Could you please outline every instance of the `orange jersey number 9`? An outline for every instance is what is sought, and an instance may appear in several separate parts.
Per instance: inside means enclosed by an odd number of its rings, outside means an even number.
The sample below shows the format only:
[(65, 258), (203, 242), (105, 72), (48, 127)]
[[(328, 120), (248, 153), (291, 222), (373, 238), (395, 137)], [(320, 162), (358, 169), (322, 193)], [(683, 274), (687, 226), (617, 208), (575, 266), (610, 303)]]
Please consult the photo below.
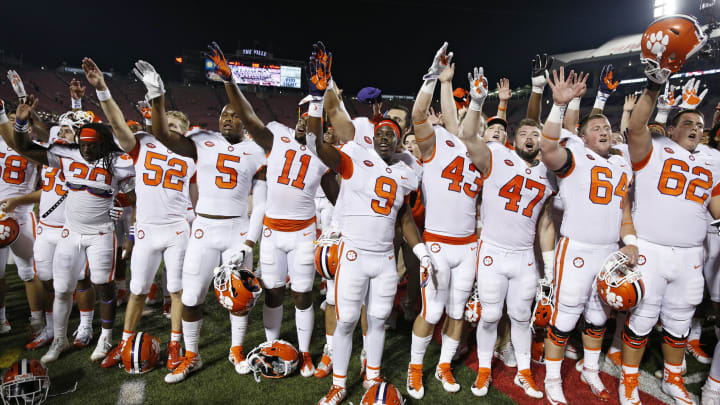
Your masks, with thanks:
[(383, 215), (389, 215), (392, 209), (396, 197), (397, 185), (395, 181), (391, 178), (382, 176), (377, 179), (375, 186), (375, 192), (378, 197), (386, 201), (382, 201), (373, 199), (371, 203), (372, 209), (377, 213)]

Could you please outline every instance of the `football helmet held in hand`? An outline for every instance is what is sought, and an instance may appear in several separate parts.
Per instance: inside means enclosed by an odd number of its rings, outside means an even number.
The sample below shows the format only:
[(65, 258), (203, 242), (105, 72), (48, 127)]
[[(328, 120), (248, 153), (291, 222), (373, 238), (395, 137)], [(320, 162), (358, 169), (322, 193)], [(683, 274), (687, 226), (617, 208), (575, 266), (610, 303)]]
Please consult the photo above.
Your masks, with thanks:
[(479, 291), (476, 282), (466, 304), (465, 309), (464, 316), (466, 321), (473, 324), (480, 321), (482, 312), (482, 308), (479, 297)]
[(656, 69), (666, 69), (671, 73), (675, 73), (682, 67), (686, 60), (702, 48), (707, 42), (707, 37), (694, 17), (680, 14), (659, 17), (645, 31), (641, 39), (641, 63), (651, 63)]
[(1, 211), (0, 212), (0, 248), (6, 247), (12, 244), (17, 238), (19, 234), (19, 225), (16, 219), (10, 215)]
[(544, 328), (548, 325), (554, 309), (554, 299), (555, 297), (553, 284), (544, 278), (539, 280), (536, 292), (536, 297), (531, 324), (539, 328)]
[(224, 264), (214, 269), (214, 287), (217, 299), (223, 307), (232, 312), (243, 312), (252, 308), (262, 292), (262, 288), (256, 276), (249, 270), (232, 265)]
[(637, 306), (644, 296), (644, 285), (640, 271), (627, 266), (629, 259), (623, 252), (615, 251), (606, 259), (600, 272), (596, 277), (596, 281), (595, 286), (601, 299), (612, 308), (619, 311), (624, 311), (629, 310)]
[(316, 269), (321, 276), (327, 279), (333, 280), (339, 266), (340, 258), (340, 250), (341, 242), (338, 234), (331, 232), (329, 233), (323, 233), (318, 240), (314, 242), (316, 246), (315, 251), (315, 258), (314, 260)]
[(5, 372), (0, 389), (0, 396), (5, 404), (15, 404), (34, 405), (43, 403), (47, 397), (50, 385), (50, 381), (47, 369), (40, 361), (32, 359), (21, 359), (11, 365), (9, 369)]

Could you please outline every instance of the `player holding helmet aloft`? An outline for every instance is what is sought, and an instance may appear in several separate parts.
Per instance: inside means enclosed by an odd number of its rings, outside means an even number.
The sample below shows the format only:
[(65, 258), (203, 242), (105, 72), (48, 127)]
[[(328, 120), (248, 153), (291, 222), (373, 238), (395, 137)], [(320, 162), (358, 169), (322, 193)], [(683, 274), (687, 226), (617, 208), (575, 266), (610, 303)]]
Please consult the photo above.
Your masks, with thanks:
[[(181, 279), (182, 267), (190, 230), (186, 217), (187, 207), (190, 203), (189, 187), (195, 172), (195, 163), (192, 159), (174, 154), (147, 132), (132, 133), (114, 99), (110, 96), (100, 100), (103, 110), (113, 128), (121, 148), (131, 156), (135, 167), (136, 181), (135, 243), (132, 251), (130, 293), (125, 319), (122, 339), (101, 363), (101, 367), (111, 367), (120, 363), (123, 346), (135, 334), (153, 279), (162, 260), (168, 273), (168, 289), (171, 295), (174, 309), (171, 313), (171, 336), (168, 352), (167, 368), (173, 370), (180, 362), (180, 348), (182, 304), (181, 297), (182, 283)], [(88, 82), (101, 94), (108, 90), (100, 70), (93, 61), (88, 59), (83, 64)], [(176, 113), (168, 118), (158, 117), (169, 122), (164, 126), (180, 137), (187, 131), (188, 121), (179, 119)]]
[[(263, 309), (263, 320), (267, 342), (272, 342), (280, 337), (285, 287), (288, 275), (295, 304), (295, 319), (299, 350), (302, 358), (300, 372), (305, 377), (311, 377), (315, 371), (309, 352), (309, 348), (314, 322), (314, 312), (312, 302), (312, 290), (315, 274), (314, 259), (315, 247), (313, 243), (316, 236), (315, 197), (320, 183), (336, 183), (335, 176), (322, 161), (310, 152), (305, 144), (307, 117), (300, 117), (295, 131), (277, 122), (263, 124), (239, 88), (232, 80), (232, 74), (225, 58), (217, 44), (213, 44), (211, 56), (225, 82), (228, 98), (254, 142), (261, 146), (267, 155), (267, 201), (263, 223), (264, 227), (260, 251), (261, 278), (265, 291), (265, 303)], [(322, 117), (322, 91), (311, 84), (310, 93), (314, 98), (310, 105), (309, 114), (318, 118)]]
[[(340, 264), (335, 276), (335, 309), (338, 322), (333, 339), (333, 384), (327, 395), (318, 404), (338, 404), (347, 396), (346, 386), (347, 370), (352, 347), (352, 333), (359, 318), (362, 304), (366, 305), (368, 328), (366, 340), (367, 370), (363, 384), (366, 388), (381, 380), (380, 370), (385, 334), (384, 321), (390, 315), (397, 285), (396, 265), (393, 245), (396, 223), (400, 223), (403, 234), (421, 261), (427, 282), (431, 277), (436, 282), (430, 258), (417, 230), (409, 208), (404, 200), (409, 193), (417, 189), (418, 181), (410, 166), (393, 157), (402, 133), (397, 123), (389, 119), (383, 119), (376, 123), (372, 150), (350, 141), (339, 150), (316, 136), (317, 154), (326, 165), (343, 177), (339, 198), (342, 202), (342, 243), (340, 247)], [(316, 85), (321, 91), (334, 86), (331, 79), (329, 58), (322, 57), (323, 53), (315, 58)], [(334, 128), (340, 133), (345, 127)]]
[[(203, 315), (202, 308), (213, 275), (213, 269), (222, 262), (251, 269), (252, 265), (252, 247), (259, 236), (266, 195), (265, 172), (265, 152), (253, 141), (243, 141), (243, 124), (237, 111), (229, 104), (224, 107), (220, 116), (220, 133), (199, 129), (191, 131), (186, 136), (176, 131), (170, 131), (165, 120), (164, 86), (160, 77), (149, 63), (140, 60), (136, 65), (136, 75), (141, 78), (148, 90), (147, 98), (152, 102), (152, 126), (155, 137), (174, 153), (195, 160), (197, 169), (198, 199), (196, 207), (197, 216), (192, 225), (192, 229), (183, 264), (182, 281), (182, 328), (186, 353), (180, 365), (164, 378), (167, 383), (181, 382), (191, 373), (203, 366), (198, 348)], [(231, 326), (231, 346), (228, 358), (238, 373), (244, 374), (250, 372), (242, 348), (248, 321), (247, 310), (229, 314)], [(248, 219), (248, 200), (252, 189), (253, 200), (252, 216)]]
[[(641, 60), (647, 65), (645, 71), (648, 81), (648, 86), (638, 100), (628, 125), (628, 142), (629, 152), (635, 174), (635, 200), (634, 219), (638, 235), (638, 246), (643, 255), (637, 264), (643, 275), (646, 293), (644, 300), (630, 315), (623, 336), (623, 378), (619, 390), (620, 402), (624, 404), (638, 404), (638, 369), (649, 334), (659, 318), (663, 328), (664, 375), (662, 389), (678, 403), (688, 404), (695, 403), (684, 385), (681, 373), (684, 352), (695, 307), (701, 302), (703, 295), (703, 242), (706, 236), (707, 210), (716, 218), (720, 217), (720, 186), (720, 171), (710, 155), (697, 150), (704, 125), (704, 116), (697, 110), (691, 109), (677, 112), (667, 127), (668, 137), (653, 136), (648, 128), (648, 122), (660, 92), (671, 74), (679, 70), (687, 58), (703, 46), (707, 38), (693, 17), (674, 15), (658, 19), (649, 26), (641, 40), (642, 50)], [(709, 379), (709, 388), (718, 389), (715, 381)]]
[(556, 299), (555, 310), (550, 320), (545, 346), (545, 361), (546, 367), (545, 392), (550, 404), (566, 403), (562, 387), (560, 368), (568, 337), (582, 313), (585, 321), (583, 329), (584, 361), (582, 380), (588, 384), (593, 394), (600, 399), (609, 399), (609, 394), (599, 377), (599, 355), (609, 308), (601, 300), (597, 292), (592, 288), (595, 276), (609, 255), (618, 249), (618, 240), (622, 237), (626, 246), (620, 250), (629, 257), (630, 267), (636, 263), (638, 251), (627, 193), (632, 180), (632, 172), (628, 160), (609, 153), (611, 130), (609, 122), (604, 115), (591, 115), (580, 122), (579, 137), (571, 136), (563, 146), (560, 141), (563, 116), (569, 102), (581, 91), (587, 76), (580, 78), (571, 71), (566, 80), (564, 68), (560, 67), (560, 72), (554, 71), (548, 83), (553, 92), (554, 105), (545, 124), (540, 142), (543, 163), (557, 175), (564, 208), (560, 239), (556, 248), (554, 277)]

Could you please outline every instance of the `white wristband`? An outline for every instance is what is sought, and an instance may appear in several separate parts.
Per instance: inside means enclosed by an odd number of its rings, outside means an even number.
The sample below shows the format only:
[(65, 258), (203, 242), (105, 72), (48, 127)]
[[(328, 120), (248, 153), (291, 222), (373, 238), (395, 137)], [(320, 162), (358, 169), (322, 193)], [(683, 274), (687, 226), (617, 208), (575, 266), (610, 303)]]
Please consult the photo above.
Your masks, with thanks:
[(661, 110), (659, 108), (655, 118), (655, 121), (660, 123), (664, 125), (666, 124), (668, 116), (668, 110)]
[(416, 256), (417, 258), (421, 260), (424, 256), (429, 256), (429, 254), (426, 247), (424, 243), (421, 242), (412, 247), (413, 252)]
[(544, 86), (540, 87), (536, 86), (532, 86), (532, 93), (536, 93), (542, 95), (544, 90)]
[(622, 238), (623, 243), (627, 246), (636, 246), (637, 248), (637, 242), (638, 240), (636, 236), (637, 235), (629, 234)]
[(581, 98), (579, 97), (575, 97), (577, 98), (573, 98), (568, 105), (567, 109), (570, 110), (579, 110), (580, 108)]
[(308, 114), (310, 117), (321, 118), (322, 118), (323, 112), (323, 104), (322, 100), (318, 101), (311, 101), (309, 104)]
[(99, 101), (103, 102), (108, 100), (112, 98), (111, 94), (108, 88), (106, 88), (106, 89), (102, 91), (96, 90), (97, 98), (98, 96)]
[(435, 87), (437, 82), (437, 79), (432, 79), (428, 80), (425, 80), (422, 86), (420, 91), (424, 93), (433, 94), (434, 94)]
[(482, 227), (482, 220), (480, 219), (476, 219), (476, 229), (481, 229)]
[(71, 98), (71, 108), (75, 110), (79, 110), (82, 109), (82, 100), (80, 99)]
[(331, 77), (331, 79), (328, 82), (326, 89), (326, 92), (329, 91), (334, 88), (334, 82)]
[(554, 104), (547, 118), (546, 122), (562, 123), (565, 113), (567, 106), (563, 106)]
[(598, 92), (597, 96), (596, 97), (593, 109), (596, 109), (603, 110), (606, 102), (609, 96), (609, 94), (602, 92)]
[(144, 124), (147, 126), (151, 126), (152, 124), (152, 119), (150, 119), (144, 118)]
[(471, 99), (471, 101), (468, 108), (471, 110), (475, 111), (482, 112), (482, 109), (483, 103), (479, 102), (476, 101)]

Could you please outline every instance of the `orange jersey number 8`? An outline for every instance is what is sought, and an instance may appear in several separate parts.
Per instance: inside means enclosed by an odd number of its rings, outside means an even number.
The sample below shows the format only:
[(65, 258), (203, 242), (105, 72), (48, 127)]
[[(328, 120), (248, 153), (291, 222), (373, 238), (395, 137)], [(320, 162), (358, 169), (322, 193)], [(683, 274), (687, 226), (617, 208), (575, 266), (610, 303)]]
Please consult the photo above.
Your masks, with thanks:
[[(184, 183), (183, 179), (187, 173), (187, 164), (183, 160), (175, 158), (168, 159), (166, 155), (148, 151), (146, 157), (144, 164), (144, 168), (155, 174), (151, 177), (148, 172), (143, 173), (143, 182), (149, 186), (157, 186), (162, 182), (163, 187), (171, 190), (182, 191)], [(163, 168), (158, 165), (153, 163), (153, 159), (164, 161), (171, 167), (163, 174)], [(174, 176), (178, 179), (173, 181)]]
[[(692, 169), (692, 174), (706, 177), (704, 178), (695, 178), (688, 183), (685, 173), (690, 171), (688, 164), (682, 160), (674, 159), (667, 159), (663, 167), (661, 176), (659, 180), (658, 189), (662, 194), (673, 196), (680, 196), (685, 190), (685, 199), (698, 203), (702, 205), (708, 197), (709, 193), (705, 192), (699, 196), (695, 193), (697, 188), (704, 190), (709, 190), (712, 186), (712, 173), (703, 167), (697, 166)], [(672, 171), (677, 167), (680, 171)], [(687, 190), (684, 189), (687, 182)]]
[(373, 199), (371, 203), (372, 209), (377, 213), (383, 215), (389, 215), (392, 209), (396, 197), (397, 185), (395, 181), (391, 178), (382, 176), (377, 179), (375, 186), (375, 192), (378, 197), (385, 200), (384, 202), (379, 200)]
[[(5, 158), (5, 168), (2, 172), (2, 179), (9, 184), (22, 184), (25, 179), (25, 170), (29, 162), (23, 157), (12, 155)], [(5, 153), (0, 153), (0, 158), (5, 157)]]

